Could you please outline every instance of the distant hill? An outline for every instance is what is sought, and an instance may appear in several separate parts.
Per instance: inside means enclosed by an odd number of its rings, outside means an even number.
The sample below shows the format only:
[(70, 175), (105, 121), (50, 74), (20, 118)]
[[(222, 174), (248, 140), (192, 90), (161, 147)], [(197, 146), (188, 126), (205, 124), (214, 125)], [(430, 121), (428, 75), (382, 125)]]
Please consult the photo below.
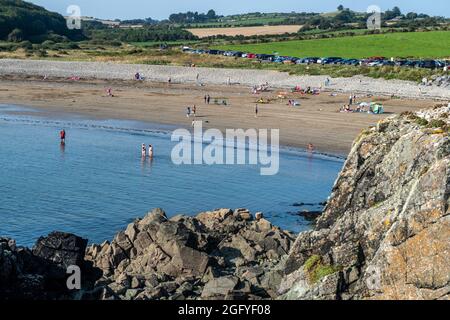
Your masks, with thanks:
[(64, 17), (57, 13), (47, 11), (45, 8), (20, 0), (0, 0), (0, 39), (5, 40), (18, 42), (28, 40), (35, 42), (41, 42), (47, 40), (63, 41), (65, 39), (73, 39), (81, 37), (81, 32), (76, 30), (69, 30), (66, 25), (66, 21)]

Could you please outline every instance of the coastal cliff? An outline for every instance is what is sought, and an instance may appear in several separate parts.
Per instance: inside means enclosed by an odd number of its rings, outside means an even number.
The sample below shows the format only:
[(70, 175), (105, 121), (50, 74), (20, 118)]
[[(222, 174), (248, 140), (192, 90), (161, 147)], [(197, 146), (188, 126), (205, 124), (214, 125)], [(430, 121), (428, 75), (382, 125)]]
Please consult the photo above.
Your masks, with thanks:
[[(111, 241), (87, 246), (87, 241), (74, 235), (56, 232), (39, 239), (33, 249), (17, 247), (13, 240), (0, 237), (0, 299), (118, 299), (137, 300), (162, 299), (450, 299), (450, 220), (449, 209), (450, 175), (449, 106), (438, 106), (433, 109), (417, 113), (408, 112), (379, 122), (377, 126), (362, 132), (355, 142), (322, 215), (318, 218), (314, 230), (302, 233), (295, 240), (292, 234), (274, 226), (260, 214), (252, 215), (245, 209), (223, 209), (201, 213), (194, 217), (178, 216), (170, 218), (160, 209), (156, 209), (141, 219), (137, 219)], [(67, 268), (71, 265), (79, 265), (83, 276), (82, 290), (68, 290), (66, 286)]]
[(377, 126), (361, 133), (355, 142), (343, 169), (336, 182), (328, 203), (314, 230), (300, 234), (291, 251), (285, 267), (285, 276), (279, 290), (282, 299), (450, 299), (450, 222), (449, 209), (450, 173), (449, 107), (438, 106), (433, 109), (417, 113), (407, 113), (381, 121)]

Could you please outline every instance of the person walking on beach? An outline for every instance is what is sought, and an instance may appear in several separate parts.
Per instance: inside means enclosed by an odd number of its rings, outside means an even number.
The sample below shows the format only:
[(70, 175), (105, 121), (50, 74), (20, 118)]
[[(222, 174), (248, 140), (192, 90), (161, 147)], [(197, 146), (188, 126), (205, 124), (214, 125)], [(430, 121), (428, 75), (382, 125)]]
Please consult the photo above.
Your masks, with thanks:
[(349, 100), (349, 106), (353, 105), (353, 95), (350, 95)]
[(259, 109), (258, 108), (258, 104), (256, 104), (255, 109), (255, 118), (259, 117), (258, 116)]
[(142, 157), (145, 158), (147, 153), (146, 152), (146, 148), (145, 144), (142, 144), (141, 153)]
[(66, 133), (64, 129), (60, 131), (60, 136), (61, 144), (65, 144)]
[(209, 94), (207, 96), (207, 103), (209, 106), (211, 98)]
[(192, 108), (188, 107), (187, 106), (186, 113), (187, 118), (189, 118), (191, 114), (191, 109)]
[(206, 105), (207, 103), (208, 98), (206, 94), (204, 97), (204, 101)]
[(193, 115), (195, 117), (196, 117), (196, 113), (197, 109), (195, 104), (192, 109)]

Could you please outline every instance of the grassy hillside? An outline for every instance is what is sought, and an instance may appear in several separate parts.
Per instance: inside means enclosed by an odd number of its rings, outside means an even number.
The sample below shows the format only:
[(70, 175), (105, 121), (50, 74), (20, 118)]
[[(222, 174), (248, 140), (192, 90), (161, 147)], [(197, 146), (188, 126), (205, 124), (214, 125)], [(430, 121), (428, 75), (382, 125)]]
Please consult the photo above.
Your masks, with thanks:
[(373, 56), (400, 57), (431, 58), (439, 58), (450, 57), (450, 31), (436, 31), (434, 32), (422, 32), (400, 33), (360, 36), (325, 39), (277, 42), (245, 45), (225, 45), (218, 48), (225, 50), (235, 50), (258, 53), (266, 53), (270, 54), (276, 52), (281, 55), (298, 56), (302, 57), (309, 56), (317, 56), (321, 57), (330, 56), (338, 56), (350, 58), (363, 58)]
[(75, 36), (78, 32), (72, 32), (67, 28), (65, 18), (59, 14), (47, 11), (43, 8), (27, 2), (19, 0), (0, 0), (0, 39), (18, 42), (25, 40), (30, 40), (36, 42), (41, 42), (48, 39), (60, 37), (70, 37)]

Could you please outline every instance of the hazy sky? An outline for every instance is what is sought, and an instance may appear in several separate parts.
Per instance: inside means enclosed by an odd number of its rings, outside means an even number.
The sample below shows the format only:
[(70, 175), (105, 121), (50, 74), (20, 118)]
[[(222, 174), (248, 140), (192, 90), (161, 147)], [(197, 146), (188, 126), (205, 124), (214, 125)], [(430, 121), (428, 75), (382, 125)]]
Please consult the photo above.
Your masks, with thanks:
[(225, 15), (229, 14), (251, 12), (288, 12), (293, 11), (300, 12), (304, 11), (325, 12), (334, 11), (339, 4), (357, 11), (365, 11), (371, 5), (378, 5), (383, 11), (398, 6), (405, 13), (412, 11), (431, 15), (450, 16), (450, 0), (444, 0), (368, 0), (351, 1), (345, 0), (338, 1), (334, 0), (240, 0), (172, 0), (159, 1), (151, 0), (27, 0), (51, 10), (65, 15), (68, 5), (78, 5), (81, 9), (82, 16), (92, 16), (100, 18), (114, 18), (125, 19), (150, 17), (156, 19), (165, 19), (172, 13), (191, 11), (205, 12), (209, 9), (214, 9), (219, 14)]

